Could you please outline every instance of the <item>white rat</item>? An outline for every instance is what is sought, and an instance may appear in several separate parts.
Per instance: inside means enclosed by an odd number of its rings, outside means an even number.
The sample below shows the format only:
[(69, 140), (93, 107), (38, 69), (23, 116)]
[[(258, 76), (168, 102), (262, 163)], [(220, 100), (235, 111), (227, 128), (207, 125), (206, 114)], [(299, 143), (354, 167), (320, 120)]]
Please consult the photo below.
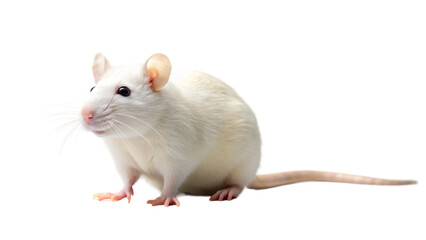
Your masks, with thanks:
[(205, 73), (193, 71), (171, 75), (171, 63), (165, 55), (157, 54), (150, 57), (144, 65), (112, 66), (102, 54), (96, 54), (93, 65), (93, 72), (96, 85), (91, 92), (81, 111), (82, 123), (88, 130), (103, 138), (111, 153), (124, 184), (123, 189), (116, 193), (95, 193), (94, 198), (100, 200), (109, 199), (115, 201), (127, 198), (129, 202), (133, 193), (132, 187), (141, 175), (162, 191), (161, 196), (147, 203), (154, 205), (181, 205), (176, 197), (178, 193), (211, 196), (210, 200), (233, 200), (246, 188), (261, 189), (305, 181), (322, 181), (385, 185), (395, 185), (412, 184), (416, 181), (389, 180), (335, 173), (311, 171), (286, 172), (256, 176), (261, 154), (261, 139), (255, 115), (250, 108), (233, 89), (218, 79)]

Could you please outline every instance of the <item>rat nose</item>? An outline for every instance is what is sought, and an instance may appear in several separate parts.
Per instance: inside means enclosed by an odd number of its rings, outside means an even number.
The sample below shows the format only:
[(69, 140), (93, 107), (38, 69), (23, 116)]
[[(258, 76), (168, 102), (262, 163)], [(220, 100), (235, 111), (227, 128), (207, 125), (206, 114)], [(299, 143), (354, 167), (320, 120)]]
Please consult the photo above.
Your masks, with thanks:
[(94, 112), (88, 107), (83, 107), (81, 111), (81, 114), (84, 120), (87, 124), (90, 124), (94, 116)]

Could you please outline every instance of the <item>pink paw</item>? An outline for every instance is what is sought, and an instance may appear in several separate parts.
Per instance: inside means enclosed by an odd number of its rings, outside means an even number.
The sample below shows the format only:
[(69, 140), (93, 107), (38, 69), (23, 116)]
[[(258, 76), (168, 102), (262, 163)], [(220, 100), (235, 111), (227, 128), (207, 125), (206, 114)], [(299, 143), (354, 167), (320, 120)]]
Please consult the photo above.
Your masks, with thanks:
[(169, 197), (161, 196), (153, 200), (149, 200), (147, 203), (152, 205), (153, 206), (163, 205), (167, 207), (173, 205), (180, 206), (180, 203), (177, 197)]
[(222, 190), (217, 191), (214, 195), (211, 196), (210, 201), (220, 201), (227, 200), (229, 201), (238, 197), (238, 196), (242, 191), (243, 190), (241, 187), (235, 186), (231, 186), (233, 187), (229, 187)]
[(128, 199), (128, 203), (130, 203), (131, 197), (132, 196), (134, 195), (133, 190), (131, 187), (129, 190), (123, 190), (119, 192), (115, 193), (97, 193), (93, 195), (93, 199), (97, 199), (98, 201), (109, 200), (114, 201), (112, 202), (118, 201), (124, 198), (126, 198)]

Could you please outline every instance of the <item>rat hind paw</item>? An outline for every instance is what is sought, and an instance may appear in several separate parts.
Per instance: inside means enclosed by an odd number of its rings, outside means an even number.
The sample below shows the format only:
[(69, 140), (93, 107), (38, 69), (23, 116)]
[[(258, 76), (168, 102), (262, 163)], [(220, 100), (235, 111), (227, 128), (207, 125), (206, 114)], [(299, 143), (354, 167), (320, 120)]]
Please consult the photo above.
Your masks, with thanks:
[(244, 189), (238, 186), (231, 186), (233, 187), (229, 187), (222, 190), (217, 191), (215, 194), (210, 197), (210, 201), (222, 201), (227, 200), (229, 201), (238, 197), (238, 196), (242, 191)]
[(97, 193), (93, 195), (93, 199), (97, 199), (98, 201), (109, 200), (114, 201), (112, 202), (118, 201), (124, 198), (126, 198), (128, 199), (128, 203), (130, 203), (131, 197), (132, 196), (134, 195), (133, 190), (134, 189), (131, 189), (127, 190), (123, 190), (119, 192), (115, 193), (108, 193), (110, 192), (104, 193)]
[(153, 200), (149, 200), (147, 203), (153, 205), (151, 206), (156, 206), (163, 205), (167, 207), (173, 205), (180, 206), (180, 203), (177, 197), (169, 197), (161, 196)]

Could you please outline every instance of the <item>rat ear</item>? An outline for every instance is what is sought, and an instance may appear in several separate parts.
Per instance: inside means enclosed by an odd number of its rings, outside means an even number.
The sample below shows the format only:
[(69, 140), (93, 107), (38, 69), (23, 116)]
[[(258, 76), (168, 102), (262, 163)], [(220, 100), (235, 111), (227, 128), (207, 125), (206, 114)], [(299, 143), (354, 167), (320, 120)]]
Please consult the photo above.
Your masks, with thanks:
[(151, 56), (147, 61), (145, 65), (146, 74), (149, 76), (151, 84), (151, 88), (155, 91), (159, 91), (161, 88), (165, 86), (169, 79), (171, 71), (171, 64), (167, 56), (159, 53)]
[(99, 82), (106, 71), (110, 66), (109, 62), (108, 61), (103, 54), (99, 53), (98, 52), (94, 58), (92, 69), (94, 78), (95, 79), (95, 83), (97, 83)]

